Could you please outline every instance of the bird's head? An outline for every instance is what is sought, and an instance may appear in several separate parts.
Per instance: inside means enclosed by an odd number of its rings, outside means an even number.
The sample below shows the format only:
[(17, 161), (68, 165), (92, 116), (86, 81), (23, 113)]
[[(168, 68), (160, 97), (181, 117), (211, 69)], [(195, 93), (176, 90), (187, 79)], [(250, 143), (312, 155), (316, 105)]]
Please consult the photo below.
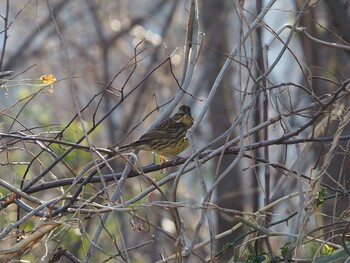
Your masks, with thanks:
[(194, 121), (191, 114), (191, 109), (190, 107), (186, 105), (183, 105), (179, 107), (178, 111), (173, 117), (173, 118), (176, 122), (181, 123), (185, 125), (189, 128), (193, 125)]

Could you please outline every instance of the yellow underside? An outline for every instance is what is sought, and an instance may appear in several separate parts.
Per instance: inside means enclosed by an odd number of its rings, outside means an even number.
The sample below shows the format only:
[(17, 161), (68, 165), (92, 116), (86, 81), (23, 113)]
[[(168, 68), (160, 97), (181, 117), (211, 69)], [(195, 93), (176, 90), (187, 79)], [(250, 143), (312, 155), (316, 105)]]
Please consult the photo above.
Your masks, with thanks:
[(148, 145), (141, 145), (138, 147), (136, 147), (140, 150), (152, 151), (154, 153), (161, 156), (175, 156), (185, 150), (189, 145), (189, 144), (188, 140), (184, 139), (182, 140), (180, 140), (175, 147), (165, 147), (164, 149), (158, 150), (157, 151), (153, 149)]

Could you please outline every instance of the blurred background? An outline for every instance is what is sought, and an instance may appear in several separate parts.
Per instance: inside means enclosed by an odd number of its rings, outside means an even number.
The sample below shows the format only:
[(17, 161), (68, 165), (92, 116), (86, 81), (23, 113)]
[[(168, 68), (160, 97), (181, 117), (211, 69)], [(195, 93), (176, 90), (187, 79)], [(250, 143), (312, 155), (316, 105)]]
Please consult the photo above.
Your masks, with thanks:
[[(345, 118), (348, 105), (347, 94), (341, 96), (319, 116), (315, 114), (319, 109), (316, 100), (326, 102), (349, 76), (349, 0), (302, 1), (294, 0), (258, 1), (198, 0), (199, 43), (193, 42), (198, 48), (196, 64), (189, 86), (180, 103), (190, 105), (195, 119), (202, 113), (204, 106), (209, 107), (194, 134), (196, 151), (210, 144), (211, 152), (238, 138), (231, 146), (250, 145), (268, 140), (272, 143), (246, 149), (236, 164), (237, 153), (213, 156), (200, 168), (195, 168), (181, 177), (177, 191), (178, 212), (185, 231), (183, 238), (191, 245), (210, 239), (213, 246), (205, 245), (192, 252), (190, 258), (192, 262), (205, 262), (216, 257), (217, 262), (232, 262), (236, 250), (240, 259), (260, 255), (266, 250), (271, 260), (274, 255), (282, 258), (280, 250), (291, 237), (285, 236), (251, 242), (254, 253), (239, 244), (245, 244), (260, 232), (250, 234), (248, 226), (234, 228), (240, 221), (237, 216), (252, 217), (257, 225), (265, 226), (278, 220), (284, 220), (297, 211), (300, 198), (294, 197), (268, 208), (259, 219), (250, 215), (278, 199), (301, 190), (315, 189), (311, 179), (322, 170), (322, 180), (316, 182), (328, 186), (326, 196), (332, 196), (322, 207), (322, 218), (317, 208), (308, 217), (309, 228), (302, 231), (308, 235), (323, 225), (341, 222), (347, 218), (348, 197), (339, 191), (346, 191), (348, 182), (348, 144), (346, 138), (339, 141), (331, 159), (324, 159), (330, 151), (334, 134), (338, 131), (342, 137), (348, 134), (347, 122), (341, 131), (339, 125)], [(14, 71), (14, 75), (3, 78), (0, 91), (1, 179), (19, 188), (29, 182), (53, 162), (55, 155), (38, 155), (41, 149), (33, 142), (9, 141), (5, 134), (32, 135), (51, 138), (58, 134), (62, 141), (75, 142), (104, 117), (84, 141), (83, 145), (105, 148), (129, 143), (137, 139), (168, 106), (180, 89), (179, 85), (186, 70), (184, 54), (191, 1), (138, 0), (120, 1), (89, 0), (23, 1), (0, 1), (1, 23), (0, 41), (1, 45), (0, 71)], [(130, 205), (130, 210), (111, 213), (99, 240), (92, 262), (156, 262), (175, 254), (177, 241), (174, 224), (162, 197), (156, 190)], [(46, 252), (35, 247), (26, 259), (44, 263), (62, 245), (82, 261), (85, 257), (88, 246), (102, 212), (89, 215), (73, 210), (62, 217), (61, 221), (77, 220), (79, 227), (72, 229), (66, 227), (51, 237)], [(88, 151), (75, 150), (38, 182), (42, 183), (68, 178), (78, 174), (88, 162), (98, 157)], [(109, 195), (98, 191), (113, 192), (115, 181), (106, 186), (102, 183), (87, 185), (72, 208), (76, 209), (84, 202), (97, 195), (96, 203), (107, 204)], [(123, 189), (124, 201), (134, 198), (151, 185), (149, 180), (140, 176), (128, 179)], [(207, 201), (213, 203), (200, 231), (196, 229), (202, 215), (204, 194), (201, 177), (208, 188), (214, 187), (213, 196)], [(3, 228), (27, 213), (9, 205), (2, 213), (5, 217), (0, 222)], [(70, 191), (63, 187), (52, 190), (39, 192), (33, 195), (45, 201)], [(146, 175), (156, 182), (179, 170), (178, 166), (163, 170), (158, 170)], [(294, 217), (276, 225), (276, 231), (295, 232)], [(335, 227), (314, 235), (337, 243), (336, 230), (344, 231)], [(57, 80), (53, 85), (53, 93), (49, 92), (50, 86), (40, 86), (40, 76), (53, 74)], [(140, 151), (137, 168), (153, 163), (154, 155)], [(246, 132), (280, 114), (285, 117), (249, 134)], [(126, 161), (116, 157), (110, 164), (115, 172), (122, 172)], [(318, 245), (303, 246), (303, 256), (312, 258), (316, 253)], [(296, 130), (304, 125), (308, 125), (293, 137), (283, 138), (283, 134)], [(171, 201), (172, 182), (161, 187)], [(53, 145), (51, 149), (58, 155), (64, 152), (67, 146)], [(216, 79), (219, 85), (214, 97), (207, 101)], [(287, 140), (316, 138), (318, 142), (291, 142)], [(231, 232), (213, 242), (213, 236), (231, 229)], [(255, 27), (254, 22), (267, 8), (268, 12)], [(194, 152), (190, 146), (181, 156), (186, 158)], [(40, 218), (33, 218), (22, 229), (34, 225)], [(231, 61), (224, 74), (219, 75), (226, 61)], [(298, 110), (311, 105), (316, 105), (304, 111)], [(340, 48), (335, 48), (328, 43), (337, 43)], [(2, 196), (8, 194), (7, 190), (1, 189)], [(300, 186), (300, 174), (305, 175)], [(236, 49), (233, 58), (228, 55)], [(81, 111), (79, 118), (72, 119)]]

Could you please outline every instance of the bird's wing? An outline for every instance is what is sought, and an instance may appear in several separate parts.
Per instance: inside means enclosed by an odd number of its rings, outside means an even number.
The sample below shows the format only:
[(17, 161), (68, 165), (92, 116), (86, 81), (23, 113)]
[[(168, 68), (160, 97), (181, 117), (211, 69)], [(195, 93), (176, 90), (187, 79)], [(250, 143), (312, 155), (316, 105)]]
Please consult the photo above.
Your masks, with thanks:
[(152, 130), (148, 132), (141, 136), (137, 142), (144, 142), (149, 141), (154, 139), (165, 138), (168, 136), (168, 132), (164, 130)]
[[(134, 148), (148, 143), (153, 140), (158, 139), (168, 139), (173, 138), (178, 136), (179, 129), (183, 129), (183, 127), (178, 123), (173, 120), (169, 119), (167, 119), (164, 123), (158, 126), (154, 129), (149, 131), (141, 136), (138, 140), (130, 144), (119, 147), (122, 150)], [(166, 121), (166, 125), (164, 125), (165, 123)]]

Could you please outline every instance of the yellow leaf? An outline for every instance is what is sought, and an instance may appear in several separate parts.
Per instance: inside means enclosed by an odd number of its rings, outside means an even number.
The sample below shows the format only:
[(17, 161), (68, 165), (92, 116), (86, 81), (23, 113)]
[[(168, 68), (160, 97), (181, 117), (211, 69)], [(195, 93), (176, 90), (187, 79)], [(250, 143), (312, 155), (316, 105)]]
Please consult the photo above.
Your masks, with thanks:
[(54, 75), (52, 74), (48, 74), (50, 75), (43, 75), (40, 77), (40, 81), (41, 80), (43, 84), (49, 84), (50, 86), (49, 92), (52, 93), (53, 93), (53, 83), (56, 82), (56, 79)]

